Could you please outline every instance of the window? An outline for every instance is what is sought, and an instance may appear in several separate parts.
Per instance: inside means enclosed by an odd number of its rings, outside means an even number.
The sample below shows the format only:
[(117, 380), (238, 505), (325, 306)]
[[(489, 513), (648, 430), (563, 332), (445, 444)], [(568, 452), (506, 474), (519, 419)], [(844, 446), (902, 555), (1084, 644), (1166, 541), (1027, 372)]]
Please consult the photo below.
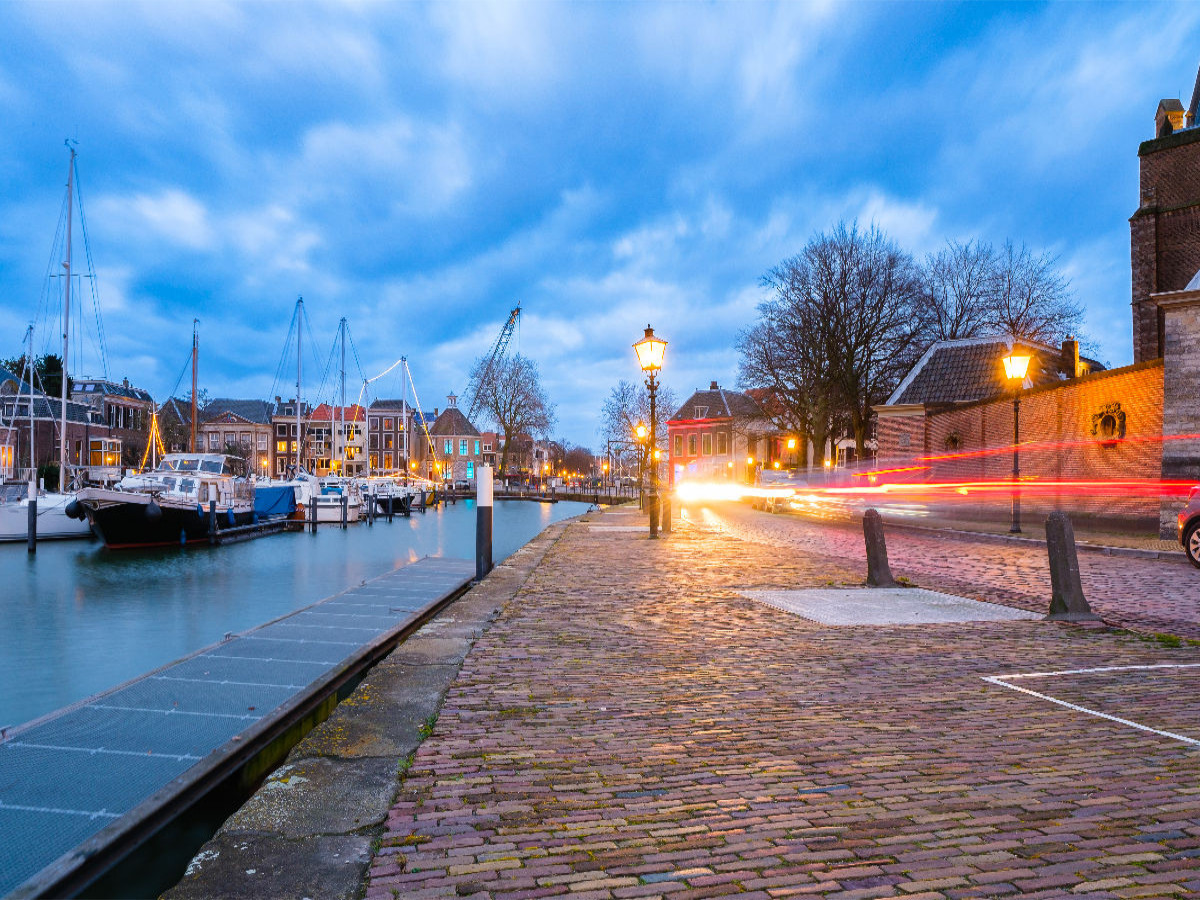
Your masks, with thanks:
[[(385, 452), (383, 455), (385, 469), (390, 469), (394, 467), (394, 455), (390, 452)], [(374, 459), (372, 463), (374, 466)]]
[(712, 435), (707, 433), (702, 436), (702, 451), (703, 455), (710, 456), (712, 455)]
[(474, 478), (474, 461), (468, 461), (466, 468), (466, 477), (470, 479)]
[(480, 440), (474, 440), (474, 453), (476, 456), (480, 455), (481, 449), (481, 444)]
[(208, 444), (210, 450), (215, 451), (220, 449), (220, 436), (218, 432), (210, 432), (208, 435)]
[(390, 418), (383, 418), (383, 429), (386, 431), (392, 431), (394, 428), (394, 419)]
[(288, 446), (288, 441), (277, 441), (276, 448), (277, 453), (283, 453), (287, 452)]
[[(386, 449), (394, 449), (394, 434), (388, 433), (383, 436), (383, 447)], [(372, 438), (376, 437), (372, 434)]]
[(702, 419), (706, 418), (709, 408), (710, 407), (704, 406), (696, 406), (695, 409), (695, 419)]
[(673, 443), (674, 446), (673, 455), (677, 457), (683, 456), (683, 435), (678, 434), (674, 436)]
[(252, 446), (251, 437), (251, 432), (239, 432), (239, 442), (243, 445), (248, 448)]
[(459, 450), (459, 455), (465, 456), (468, 455), (468, 439), (460, 439)]
[(277, 436), (281, 437), (285, 437), (288, 433), (288, 426), (283, 423), (278, 423), (276, 426), (276, 432)]
[(697, 455), (697, 435), (692, 434), (688, 436), (688, 455), (693, 456)]
[(444, 454), (449, 455), (453, 454), (453, 444), (452, 439), (446, 438), (444, 441)]
[(717, 432), (717, 455), (728, 455), (728, 435), (724, 432)]
[(379, 447), (379, 434), (372, 432), (369, 437), (369, 445), (371, 449), (375, 449)]
[(483, 448), (484, 452), (490, 452), (492, 449), (492, 445), (489, 441), (488, 443), (484, 443)]
[(257, 450), (260, 452), (265, 452), (268, 448), (268, 434), (260, 432), (256, 436), (256, 440)]

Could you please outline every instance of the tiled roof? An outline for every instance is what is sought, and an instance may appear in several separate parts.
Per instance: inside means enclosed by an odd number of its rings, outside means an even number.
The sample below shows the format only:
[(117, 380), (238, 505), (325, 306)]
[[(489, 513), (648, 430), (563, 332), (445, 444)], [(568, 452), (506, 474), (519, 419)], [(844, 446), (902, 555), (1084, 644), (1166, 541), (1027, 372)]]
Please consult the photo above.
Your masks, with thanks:
[(118, 396), (145, 402), (153, 402), (149, 392), (127, 384), (113, 382), (105, 379), (88, 378), (84, 379), (72, 379), (71, 394), (80, 393), (92, 394), (97, 393), (112, 396)]
[(481, 434), (467, 419), (460, 409), (455, 406), (451, 406), (444, 410), (430, 428), (431, 435), (446, 436), (473, 436), (477, 437)]
[[(1002, 361), (1015, 344), (1032, 356), (1026, 380), (1034, 387), (1063, 380), (1067, 377), (1060, 370), (1061, 350), (1047, 345), (999, 335), (935, 343), (908, 374), (888, 400), (886, 405), (960, 403), (998, 396), (1011, 391)], [(1092, 371), (1102, 371), (1104, 366), (1096, 361), (1081, 356), (1081, 361)]]
[(671, 421), (692, 420), (720, 418), (748, 418), (757, 417), (762, 414), (759, 405), (747, 394), (717, 387), (713, 389), (695, 391), (679, 408), (671, 417)]
[(402, 411), (405, 409), (411, 409), (412, 405), (401, 399), (376, 399), (370, 404), (369, 409), (373, 411), (376, 410), (393, 410)]
[(365, 409), (357, 404), (344, 407), (337, 407), (322, 403), (310, 414), (309, 419), (315, 421), (337, 421), (356, 422), (363, 421), (365, 417)]
[(222, 398), (210, 402), (199, 414), (200, 422), (210, 422), (228, 413), (237, 418), (252, 424), (270, 424), (273, 404), (260, 400), (246, 400)]

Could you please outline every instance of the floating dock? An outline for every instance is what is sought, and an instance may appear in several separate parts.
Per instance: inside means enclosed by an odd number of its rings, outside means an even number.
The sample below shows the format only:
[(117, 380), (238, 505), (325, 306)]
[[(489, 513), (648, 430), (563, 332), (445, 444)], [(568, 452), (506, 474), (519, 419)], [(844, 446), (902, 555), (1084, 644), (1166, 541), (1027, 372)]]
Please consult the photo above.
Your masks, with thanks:
[(22, 898), (70, 895), (80, 891), (210, 790), (270, 748), (280, 755), (280, 739), (291, 731), (296, 738), (327, 715), (338, 689), (351, 682), (465, 588), (475, 576), (474, 561), (428, 557), (207, 648), (125, 684), (7, 732), (0, 739), (0, 897)]

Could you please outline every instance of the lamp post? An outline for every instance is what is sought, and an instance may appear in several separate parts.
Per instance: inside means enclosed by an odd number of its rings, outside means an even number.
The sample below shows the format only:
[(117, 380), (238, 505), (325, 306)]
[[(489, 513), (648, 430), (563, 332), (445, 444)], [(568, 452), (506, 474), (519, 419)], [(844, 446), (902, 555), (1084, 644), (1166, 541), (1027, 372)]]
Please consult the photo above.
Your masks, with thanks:
[[(662, 369), (667, 342), (655, 336), (652, 328), (647, 324), (644, 337), (633, 345), (640, 367), (647, 377), (646, 382), (649, 393), (650, 415), (650, 447), (652, 454), (656, 449), (656, 392), (658, 387), (656, 373)], [(659, 516), (658, 495), (658, 464), (656, 459), (652, 458), (649, 498), (650, 502), (650, 536), (653, 540), (658, 537)]]
[(1013, 386), (1013, 400), (1014, 420), (1013, 424), (1012, 507), (1010, 533), (1021, 533), (1020, 517), (1019, 470), (1019, 423), (1020, 393), (1026, 376), (1031, 356), (1019, 353), (1014, 345), (1012, 352), (1003, 359), (1006, 377)]

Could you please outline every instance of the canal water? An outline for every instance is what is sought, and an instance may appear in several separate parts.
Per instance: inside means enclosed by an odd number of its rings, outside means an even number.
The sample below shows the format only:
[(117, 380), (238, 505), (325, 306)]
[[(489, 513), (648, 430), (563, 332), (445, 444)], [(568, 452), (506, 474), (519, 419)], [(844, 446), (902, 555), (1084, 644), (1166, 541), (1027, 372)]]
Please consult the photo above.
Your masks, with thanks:
[[(221, 547), (109, 551), (98, 541), (44, 542), (31, 557), (23, 544), (0, 544), (0, 727), (20, 724), (95, 694), (221, 640), (226, 633), (242, 632), (428, 555), (474, 559), (476, 510), (471, 500), (368, 525), (364, 522), (345, 528), (323, 524), (317, 533), (285, 533)], [(497, 564), (552, 523), (582, 513), (584, 504), (497, 501), (494, 512), (494, 559)]]

